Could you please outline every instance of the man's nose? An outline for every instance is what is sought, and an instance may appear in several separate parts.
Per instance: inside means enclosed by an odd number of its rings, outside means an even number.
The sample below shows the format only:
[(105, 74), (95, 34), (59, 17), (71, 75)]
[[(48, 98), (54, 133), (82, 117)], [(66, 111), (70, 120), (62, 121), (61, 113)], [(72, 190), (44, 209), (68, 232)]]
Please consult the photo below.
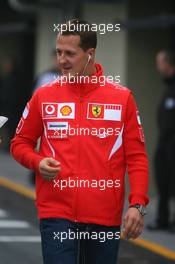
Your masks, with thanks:
[(64, 64), (67, 60), (65, 54), (63, 53), (59, 56), (59, 60), (58, 58), (60, 64)]

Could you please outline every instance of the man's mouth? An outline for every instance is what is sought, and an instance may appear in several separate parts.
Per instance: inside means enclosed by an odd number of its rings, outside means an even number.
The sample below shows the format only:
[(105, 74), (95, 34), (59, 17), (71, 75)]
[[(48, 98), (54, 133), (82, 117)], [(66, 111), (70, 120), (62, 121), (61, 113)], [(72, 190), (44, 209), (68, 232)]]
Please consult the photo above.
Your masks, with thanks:
[(71, 69), (71, 67), (67, 67), (69, 66), (65, 67), (67, 66), (63, 67), (62, 66), (62, 70), (67, 72), (68, 71), (72, 70)]

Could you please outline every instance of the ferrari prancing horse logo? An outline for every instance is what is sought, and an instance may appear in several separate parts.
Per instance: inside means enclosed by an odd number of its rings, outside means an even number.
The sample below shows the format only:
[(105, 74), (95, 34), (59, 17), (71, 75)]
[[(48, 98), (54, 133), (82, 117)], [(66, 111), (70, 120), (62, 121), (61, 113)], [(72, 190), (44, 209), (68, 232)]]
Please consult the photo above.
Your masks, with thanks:
[(92, 113), (94, 117), (98, 117), (101, 113), (102, 109), (102, 106), (96, 105), (94, 106), (92, 106)]

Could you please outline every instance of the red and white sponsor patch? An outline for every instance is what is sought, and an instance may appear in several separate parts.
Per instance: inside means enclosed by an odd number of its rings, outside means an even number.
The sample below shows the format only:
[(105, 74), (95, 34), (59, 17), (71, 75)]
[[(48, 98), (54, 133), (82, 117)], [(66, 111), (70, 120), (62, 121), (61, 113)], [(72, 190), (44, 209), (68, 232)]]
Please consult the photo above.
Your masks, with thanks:
[(144, 133), (142, 126), (141, 121), (140, 115), (138, 109), (136, 112), (137, 122), (139, 126), (138, 125), (139, 134), (141, 142), (145, 142)]
[(53, 131), (58, 130), (67, 130), (68, 128), (68, 122), (47, 122), (47, 129), (50, 130), (55, 130)]
[(139, 133), (141, 142), (145, 142), (145, 139), (143, 129), (141, 126), (139, 129)]
[(58, 103), (42, 103), (42, 115), (43, 119), (52, 118), (57, 118), (58, 116)]
[(43, 119), (56, 119), (54, 118), (63, 119), (74, 119), (75, 117), (75, 103), (43, 103), (42, 106), (42, 115)]
[(87, 119), (107, 120), (116, 121), (121, 121), (122, 107), (122, 105), (116, 104), (103, 104), (93, 103), (89, 103), (88, 106)]
[(16, 129), (16, 134), (19, 134), (24, 124), (24, 122), (23, 118), (21, 118)]

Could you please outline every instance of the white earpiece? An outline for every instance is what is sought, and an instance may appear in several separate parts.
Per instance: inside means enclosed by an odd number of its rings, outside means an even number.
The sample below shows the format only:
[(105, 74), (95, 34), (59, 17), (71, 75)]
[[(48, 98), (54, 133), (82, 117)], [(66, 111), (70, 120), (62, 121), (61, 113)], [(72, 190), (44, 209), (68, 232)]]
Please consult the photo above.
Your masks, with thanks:
[(83, 75), (89, 63), (89, 62), (92, 58), (93, 57), (89, 54), (88, 53), (88, 58), (86, 63), (82, 71), (81, 75)]
[(92, 55), (88, 54), (88, 63), (90, 61), (92, 57), (90, 56)]

